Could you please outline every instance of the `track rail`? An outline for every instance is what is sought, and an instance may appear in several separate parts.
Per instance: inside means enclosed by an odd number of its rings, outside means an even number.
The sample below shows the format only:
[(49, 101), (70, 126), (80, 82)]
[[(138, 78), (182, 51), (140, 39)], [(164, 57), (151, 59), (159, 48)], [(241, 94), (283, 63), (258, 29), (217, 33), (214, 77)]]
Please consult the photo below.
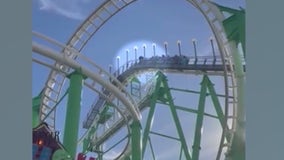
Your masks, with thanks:
[[(77, 57), (84, 61), (85, 61), (86, 64), (80, 64), (75, 61), (76, 60), (71, 59), (63, 54), (61, 54), (50, 48), (48, 48), (34, 42), (33, 43), (33, 52), (43, 55), (43, 56), (48, 57), (65, 65), (74, 70), (78, 70), (88, 77), (85, 81), (88, 85), (86, 86), (90, 86), (94, 87), (95, 84), (99, 84), (103, 86), (113, 93), (116, 93), (117, 98), (124, 104), (127, 109), (136, 120), (140, 120), (141, 116), (136, 104), (136, 103), (132, 98), (127, 92), (124, 86), (113, 76), (107, 72), (105, 71), (93, 62), (86, 57), (76, 51), (69, 48), (70, 53), (71, 52), (75, 52), (72, 54), (76, 54)], [(47, 40), (57, 46), (63, 47), (67, 47), (64, 49), (68, 49), (68, 47), (57, 42), (49, 38), (44, 36), (37, 33), (34, 33), (34, 35), (46, 40)], [(66, 72), (62, 68), (61, 74), (66, 77)], [(114, 81), (116, 85), (114, 85), (107, 80), (109, 80)], [(90, 66), (92, 67), (90, 71)], [(45, 114), (47, 113), (46, 111)]]
[[(89, 40), (110, 18), (121, 10), (128, 5), (136, 0), (108, 0), (101, 5), (83, 22), (73, 34), (67, 43), (66, 46), (75, 50), (79, 52), (82, 50)], [(63, 64), (56, 61), (53, 65), (55, 69), (52, 69), (45, 84), (44, 90), (41, 102), (40, 109), (40, 120), (44, 119), (46, 115), (45, 113), (51, 111), (56, 105), (59, 99), (60, 94), (63, 85), (65, 81), (65, 76), (61, 74), (62, 73), (57, 70), (61, 70), (67, 73), (70, 69), (69, 67)], [(46, 123), (49, 125), (51, 130), (55, 130), (56, 110), (53, 110), (49, 117), (46, 119)], [(71, 59), (75, 59), (77, 57), (75, 53), (65, 49), (62, 49), (62, 53)]]

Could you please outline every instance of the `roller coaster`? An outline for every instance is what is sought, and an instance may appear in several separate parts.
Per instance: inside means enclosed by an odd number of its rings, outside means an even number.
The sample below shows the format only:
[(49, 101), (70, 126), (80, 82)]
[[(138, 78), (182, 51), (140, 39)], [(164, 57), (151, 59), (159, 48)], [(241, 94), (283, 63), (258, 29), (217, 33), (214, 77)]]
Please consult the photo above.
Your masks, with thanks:
[[(82, 53), (83, 48), (102, 26), (117, 13), (137, 0), (105, 0), (77, 29), (65, 45), (40, 33), (33, 31), (32, 49), (33, 53), (33, 62), (51, 69), (45, 84), (39, 95), (33, 98), (33, 159), (50, 159), (54, 160), (71, 159), (96, 159), (100, 160), (107, 159), (125, 160), (172, 159), (189, 160), (208, 159), (203, 155), (206, 151), (214, 150), (209, 159), (244, 160), (245, 156), (245, 116), (243, 98), (245, 75), (245, 59), (237, 45), (242, 44), (242, 52), (245, 53), (244, 21), (245, 11), (230, 8), (205, 0), (186, 0), (201, 12), (208, 23), (214, 35), (218, 49), (215, 54), (214, 47), (212, 56), (201, 56), (195, 51), (195, 56), (188, 56), (180, 51), (174, 56), (168, 55), (166, 43), (164, 53), (149, 57), (141, 56), (132, 60), (127, 60), (125, 64), (118, 66), (117, 70), (105, 69), (100, 66)], [(84, 121), (80, 124), (80, 115), (82, 104), (82, 92), (85, 87), (95, 93), (94, 103), (90, 107)], [(56, 124), (59, 118), (56, 112), (60, 103), (68, 95), (65, 118), (63, 140), (58, 139)], [(171, 77), (177, 76), (188, 76), (201, 84), (193, 86), (192, 90), (187, 87), (177, 88), (171, 83), (180, 79)], [(170, 130), (165, 129), (157, 129), (155, 124), (157, 120), (172, 126)], [(214, 146), (203, 150), (205, 142), (201, 139), (214, 139)], [(204, 129), (210, 125), (215, 126), (216, 133), (206, 133)], [(172, 150), (174, 158), (161, 155), (157, 152), (164, 154)], [(181, 86), (190, 84), (191, 80), (185, 80)], [(233, 15), (225, 18), (223, 11)], [(213, 84), (215, 78), (223, 84)], [(84, 130), (83, 134), (79, 136), (79, 130)], [(68, 87), (63, 88), (68, 80)], [(193, 104), (197, 107), (190, 108)], [(192, 117), (187, 119), (183, 117)]]

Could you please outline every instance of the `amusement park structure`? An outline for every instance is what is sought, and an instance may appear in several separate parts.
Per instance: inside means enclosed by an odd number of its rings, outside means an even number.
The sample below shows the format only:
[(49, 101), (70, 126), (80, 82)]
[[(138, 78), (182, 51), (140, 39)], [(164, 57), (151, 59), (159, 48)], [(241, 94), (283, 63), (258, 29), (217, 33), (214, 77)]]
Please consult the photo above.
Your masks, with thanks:
[[(72, 160), (94, 159), (101, 160), (106, 159), (129, 160), (167, 159), (158, 157), (155, 151), (159, 150), (159, 146), (154, 144), (154, 137), (161, 137), (170, 141), (174, 141), (179, 146), (171, 149), (176, 151), (176, 159), (196, 160), (201, 159), (202, 149), (203, 127), (205, 123), (205, 118), (218, 122), (219, 135), (217, 139), (219, 144), (215, 147), (216, 154), (210, 159), (245, 160), (245, 116), (243, 99), (244, 95), (245, 65), (245, 13), (243, 9), (238, 10), (222, 6), (207, 0), (186, 0), (203, 15), (212, 30), (217, 48), (214, 48), (213, 39), (210, 39), (213, 51), (211, 56), (201, 56), (197, 54), (195, 41), (193, 41), (194, 51), (194, 56), (185, 56), (180, 49), (181, 42), (178, 42), (179, 53), (173, 56), (167, 54), (167, 43), (164, 44), (165, 48), (163, 56), (155, 55), (155, 47), (153, 57), (139, 56), (132, 60), (127, 60), (125, 64), (121, 65), (115, 70), (102, 68), (82, 53), (83, 49), (88, 42), (105, 23), (119, 12), (137, 0), (105, 0), (77, 29), (66, 44), (60, 43), (38, 32), (33, 32), (34, 39), (40, 39), (32, 41), (32, 50), (36, 58), (33, 57), (33, 62), (42, 65), (51, 69), (44, 87), (38, 96), (33, 98), (33, 159)], [(200, 76), (199, 86), (195, 86), (198, 90), (172, 87), (168, 74), (174, 74)], [(88, 88), (97, 95), (82, 124), (83, 128), (80, 128), (80, 115), (82, 104), (83, 88)], [(56, 123), (58, 119), (56, 111), (60, 103), (67, 96), (66, 113), (62, 114), (65, 118), (63, 140), (58, 137)], [(176, 133), (174, 136), (164, 132), (159, 132), (155, 130), (154, 120), (161, 118), (166, 116)], [(176, 92), (180, 92), (188, 97), (195, 98), (197, 107), (193, 109), (185, 106), (180, 106), (174, 96)], [(193, 125), (189, 129), (194, 132), (189, 134), (181, 117), (181, 112), (194, 118)], [(222, 81), (223, 91), (221, 95), (213, 82), (214, 77), (219, 77)], [(119, 152), (112, 158), (106, 158), (114, 148), (119, 148)], [(169, 115), (162, 114), (160, 110), (162, 105)], [(207, 113), (207, 107), (212, 107), (213, 113)], [(79, 136), (79, 129), (86, 131), (83, 135)], [(225, 12), (232, 15), (228, 17), (224, 16)], [(64, 90), (67, 81), (69, 86)], [(208, 100), (212, 105), (208, 106)], [(240, 43), (242, 47), (238, 49)]]

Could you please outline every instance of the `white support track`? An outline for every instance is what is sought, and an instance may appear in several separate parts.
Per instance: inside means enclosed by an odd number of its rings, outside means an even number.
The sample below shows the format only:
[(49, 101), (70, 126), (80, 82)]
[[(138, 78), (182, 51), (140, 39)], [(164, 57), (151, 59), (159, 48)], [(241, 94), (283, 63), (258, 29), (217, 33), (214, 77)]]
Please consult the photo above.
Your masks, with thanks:
[[(141, 118), (140, 112), (137, 107), (137, 104), (127, 92), (123, 85), (114, 77), (107, 72), (105, 71), (93, 62), (82, 55), (78, 53), (72, 53), (75, 55), (81, 58), (96, 68), (95, 70), (98, 70), (98, 73), (95, 73), (93, 69), (91, 70), (80, 64), (74, 60), (51, 49), (38, 44), (34, 42), (33, 41), (32, 48), (33, 52), (40, 54), (46, 57), (48, 57), (54, 60), (75, 70), (80, 70), (83, 75), (85, 75), (94, 82), (95, 82), (101, 85), (111, 92), (124, 104), (126, 108), (130, 113), (132, 117), (136, 120), (140, 120)], [(106, 77), (107, 75), (107, 79), (112, 79), (112, 81), (116, 82), (116, 86), (110, 82), (105, 80), (105, 78), (102, 78), (102, 72)], [(50, 41), (51, 42), (55, 43), (55, 41), (54, 41), (49, 38), (45, 37), (45, 39)], [(40, 38), (43, 38), (42, 34)], [(58, 42), (57, 45), (61, 45)], [(70, 50), (68, 51), (72, 52), (74, 51)], [(45, 117), (44, 116), (43, 113), (41, 116)], [(47, 112), (44, 113), (47, 114)]]
[[(81, 25), (74, 33), (71, 37), (67, 44), (67, 46), (76, 50), (81, 51), (91, 37), (102, 27), (104, 23), (126, 6), (135, 1), (136, 0), (107, 0), (93, 12)], [(58, 102), (60, 93), (66, 77), (57, 71), (60, 70), (67, 72), (69, 69), (68, 65), (67, 67), (58, 62), (54, 62), (54, 68), (58, 68), (52, 70), (49, 74), (48, 79), (45, 85), (40, 107), (40, 120), (44, 119), (46, 115), (44, 114), (51, 111), (55, 106), (57, 104), (52, 102)], [(51, 130), (55, 130), (55, 126), (56, 110), (53, 110), (46, 120), (49, 125)], [(65, 49), (61, 51), (70, 58), (75, 60), (76, 56), (73, 52), (71, 52)]]

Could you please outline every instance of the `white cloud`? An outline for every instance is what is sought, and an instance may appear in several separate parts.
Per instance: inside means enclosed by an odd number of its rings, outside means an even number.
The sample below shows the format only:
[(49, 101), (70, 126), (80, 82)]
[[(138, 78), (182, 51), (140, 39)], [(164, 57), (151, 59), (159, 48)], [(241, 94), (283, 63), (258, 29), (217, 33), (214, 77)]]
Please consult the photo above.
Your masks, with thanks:
[(64, 16), (71, 19), (79, 20), (83, 20), (86, 16), (85, 12), (83, 12), (82, 6), (91, 2), (88, 0), (81, 1), (79, 0), (59, 0), (61, 1), (55, 0), (39, 0), (40, 8), (40, 10), (46, 11), (53, 12), (60, 15)]

